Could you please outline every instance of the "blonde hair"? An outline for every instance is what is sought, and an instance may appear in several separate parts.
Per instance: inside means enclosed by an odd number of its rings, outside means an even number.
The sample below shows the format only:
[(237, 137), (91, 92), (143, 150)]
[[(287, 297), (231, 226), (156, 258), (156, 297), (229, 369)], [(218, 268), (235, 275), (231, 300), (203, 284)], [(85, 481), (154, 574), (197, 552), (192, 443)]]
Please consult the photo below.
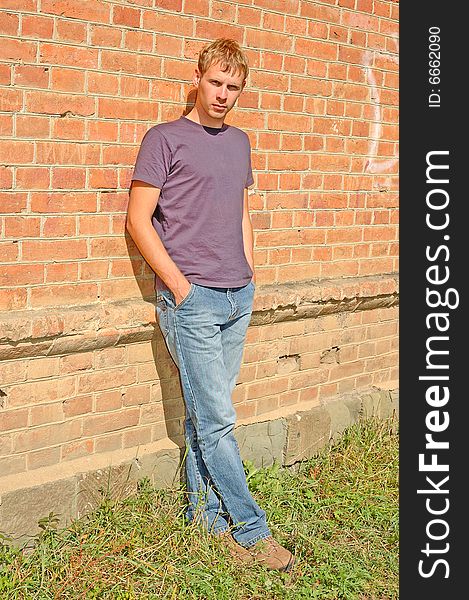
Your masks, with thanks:
[(230, 71), (235, 73), (240, 72), (246, 80), (249, 72), (249, 68), (247, 60), (240, 46), (235, 40), (226, 38), (219, 38), (210, 43), (201, 50), (198, 60), (198, 66), (201, 76), (214, 64), (220, 63), (224, 72)]

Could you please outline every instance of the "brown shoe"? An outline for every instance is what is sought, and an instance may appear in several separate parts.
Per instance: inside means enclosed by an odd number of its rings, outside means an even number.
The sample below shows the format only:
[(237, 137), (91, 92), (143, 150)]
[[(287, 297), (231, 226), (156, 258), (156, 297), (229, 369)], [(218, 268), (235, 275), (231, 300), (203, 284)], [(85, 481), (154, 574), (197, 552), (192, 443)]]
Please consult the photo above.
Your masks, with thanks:
[(280, 545), (272, 536), (265, 538), (246, 549), (252, 558), (269, 569), (273, 569), (285, 572), (291, 571), (296, 561), (296, 557), (288, 550)]
[(223, 544), (226, 546), (232, 557), (236, 560), (245, 564), (253, 563), (254, 559), (250, 552), (244, 547), (237, 543), (229, 531), (225, 531), (216, 535), (217, 537), (222, 540)]

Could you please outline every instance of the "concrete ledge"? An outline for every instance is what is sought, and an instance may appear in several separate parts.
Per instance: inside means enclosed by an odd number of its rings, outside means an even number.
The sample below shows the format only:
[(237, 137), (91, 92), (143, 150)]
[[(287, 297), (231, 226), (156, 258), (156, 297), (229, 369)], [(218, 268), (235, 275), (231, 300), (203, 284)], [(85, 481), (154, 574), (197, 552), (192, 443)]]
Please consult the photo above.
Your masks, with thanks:
[[(67, 463), (35, 470), (30, 473), (0, 478), (0, 531), (12, 537), (15, 544), (22, 544), (38, 533), (38, 520), (53, 512), (60, 516), (60, 526), (66, 525), (71, 519), (82, 516), (96, 507), (104, 497), (123, 498), (135, 492), (140, 479), (147, 477), (156, 488), (170, 488), (178, 485), (182, 477), (181, 461), (184, 451), (167, 438), (156, 443), (75, 460)], [(291, 466), (314, 455), (322, 448), (340, 436), (346, 427), (361, 419), (376, 416), (383, 419), (399, 415), (399, 394), (396, 382), (336, 397), (322, 404), (315, 402), (262, 414), (260, 422), (251, 418), (238, 422), (235, 432), (242, 459), (251, 461), (256, 467), (266, 467), (276, 462), (284, 466)]]
[[(141, 298), (79, 306), (58, 307), (34, 310), (8, 311), (0, 314), (0, 361), (27, 357), (61, 355), (138, 342), (152, 339), (156, 327), (154, 300)], [(367, 310), (398, 305), (398, 276), (390, 275), (334, 280), (313, 281), (297, 284), (267, 285), (256, 288), (252, 325), (257, 325), (306, 318), (347, 311)]]

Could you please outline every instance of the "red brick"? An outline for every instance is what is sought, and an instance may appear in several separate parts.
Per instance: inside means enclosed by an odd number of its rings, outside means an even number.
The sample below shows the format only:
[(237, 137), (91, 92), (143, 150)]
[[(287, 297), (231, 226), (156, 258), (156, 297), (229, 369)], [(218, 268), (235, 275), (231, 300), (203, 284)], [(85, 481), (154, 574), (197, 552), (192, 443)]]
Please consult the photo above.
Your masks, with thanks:
[(138, 405), (147, 404), (150, 402), (150, 385), (135, 385), (126, 389), (123, 396), (123, 405), (126, 406)]
[(18, 39), (4, 37), (0, 46), (0, 59), (9, 60), (30, 62), (31, 63), (35, 62), (35, 58), (37, 45), (37, 42), (29, 41)]
[(98, 299), (98, 287), (94, 284), (77, 284), (73, 285), (57, 285), (39, 286), (31, 289), (31, 306), (35, 308), (51, 306), (88, 304), (94, 302)]
[(283, 69), (283, 57), (281, 54), (273, 53), (268, 53), (263, 55), (262, 60), (262, 67), (269, 71), (276, 71), (281, 72)]
[(286, 191), (291, 190), (296, 190), (301, 188), (301, 181), (302, 173), (281, 173), (280, 176), (280, 183), (281, 189)]
[(278, 280), (281, 282), (307, 281), (319, 277), (321, 272), (321, 265), (318, 263), (312, 263), (308, 264), (304, 264), (284, 266), (283, 265), (278, 267)]
[(2, 0), (2, 8), (13, 10), (33, 12), (36, 8), (37, 0)]
[(134, 366), (121, 369), (116, 369), (108, 371), (95, 372), (88, 374), (79, 376), (78, 387), (78, 392), (92, 392), (116, 388), (126, 385), (130, 385), (136, 382), (136, 370)]
[(130, 7), (124, 6), (114, 5), (113, 10), (112, 23), (119, 25), (123, 25), (128, 27), (137, 28), (140, 26), (140, 10)]
[(40, 141), (36, 143), (37, 153), (37, 161), (52, 165), (61, 164), (76, 164), (91, 165), (99, 163), (100, 149), (98, 144), (76, 144), (69, 142), (55, 142), (53, 143)]
[[(282, 0), (282, 12), (294, 15), (298, 13), (299, 6), (300, 4), (300, 0)], [(267, 9), (278, 9), (278, 2), (274, 0), (253, 0), (252, 3), (254, 6)]]
[(39, 237), (41, 230), (41, 219), (38, 217), (5, 217), (5, 237), (14, 237), (18, 238), (35, 237)]
[(132, 408), (126, 410), (100, 415), (94, 415), (86, 417), (83, 424), (83, 436), (94, 436), (123, 429), (137, 425), (139, 417), (139, 408)]
[(20, 164), (27, 162), (33, 163), (33, 158), (34, 146), (30, 142), (10, 140), (0, 140), (0, 160), (7, 164), (17, 163)]
[(22, 26), (21, 30), (22, 36), (35, 38), (39, 37), (43, 39), (49, 39), (53, 38), (54, 22), (53, 18), (43, 16), (22, 14)]
[[(249, 25), (259, 27), (261, 23), (261, 19), (262, 15), (261, 11), (254, 8), (247, 7), (243, 7), (238, 5), (238, 24), (243, 25)], [(208, 0), (204, 0), (205, 3)], [(191, 1), (191, 5), (194, 3)], [(185, 10), (187, 11), (187, 7)], [(186, 1), (187, 6), (187, 0)]]
[(26, 110), (30, 112), (60, 115), (64, 115), (69, 112), (78, 115), (87, 116), (91, 115), (95, 112), (94, 105), (94, 99), (86, 96), (62, 94), (58, 92), (47, 92), (33, 91), (31, 92), (26, 92)]
[(13, 439), (14, 448), (15, 452), (26, 452), (30, 450), (36, 450), (42, 448), (48, 448), (55, 445), (81, 437), (82, 433), (82, 424), (81, 420), (76, 420), (50, 424), (43, 426), (30, 428), (23, 432), (18, 432)]
[(48, 117), (44, 116), (26, 115), (17, 115), (16, 124), (17, 122), (17, 127), (16, 134), (19, 139), (24, 137), (28, 138), (33, 137), (37, 139), (43, 139), (49, 137), (50, 122)]
[(5, 286), (13, 285), (13, 286), (34, 284), (35, 283), (42, 283), (44, 280), (44, 266), (36, 264), (30, 265), (24, 264), (4, 266), (3, 265), (0, 271), (0, 285)]
[(268, 158), (268, 167), (270, 171), (281, 170), (295, 171), (298, 170), (307, 170), (309, 165), (309, 158), (307, 155), (290, 152), (285, 154), (278, 153), (270, 154)]
[[(142, 24), (143, 28), (152, 30), (158, 33), (161, 32), (176, 34), (182, 36), (193, 36), (193, 19), (188, 17), (149, 10), (143, 12), (143, 20)], [(201, 36), (197, 33), (195, 37), (212, 37), (210, 36)]]
[(107, 141), (116, 141), (118, 138), (118, 130), (117, 123), (113, 123), (104, 121), (93, 121), (88, 124), (88, 136), (90, 140)]
[(26, 308), (27, 300), (27, 290), (23, 288), (19, 288), (11, 290), (0, 290), (0, 310), (20, 310)]
[(195, 33), (196, 37), (209, 40), (221, 37), (228, 37), (237, 41), (243, 43), (244, 28), (221, 22), (205, 21), (199, 18), (196, 22)]
[(296, 95), (292, 96), (287, 96), (284, 100), (284, 110), (288, 112), (303, 112), (304, 97), (300, 95)]
[[(155, 120), (157, 116), (158, 107), (155, 102), (139, 100), (131, 100), (120, 98), (100, 98), (98, 101), (98, 114), (99, 118), (138, 119), (150, 119)], [(115, 153), (115, 149), (111, 150)]]
[(44, 219), (43, 232), (43, 237), (68, 237), (76, 235), (76, 222), (77, 220), (75, 216), (71, 217), (62, 216), (60, 217), (47, 217)]
[(60, 446), (56, 446), (51, 448), (47, 448), (28, 453), (26, 457), (27, 461), (27, 470), (33, 470), (39, 468), (55, 465), (60, 462)]
[(337, 60), (338, 52), (338, 45), (330, 42), (323, 42), (302, 38), (297, 38), (295, 46), (295, 54), (306, 56), (316, 59), (329, 60), (333, 61)]
[(92, 395), (86, 395), (82, 396), (77, 396), (70, 398), (65, 399), (63, 402), (63, 407), (64, 417), (67, 418), (84, 414), (92, 412), (93, 400)]
[(105, 215), (87, 215), (85, 216), (80, 216), (78, 220), (78, 232), (80, 236), (91, 235), (101, 235), (109, 233), (110, 221), (109, 216)]
[(281, 105), (281, 95), (277, 94), (273, 94), (266, 92), (262, 92), (261, 96), (261, 100), (260, 107), (264, 109), (279, 110)]
[(81, 19), (87, 21), (93, 21), (106, 23), (110, 23), (110, 16), (111, 6), (103, 3), (98, 0), (83, 0), (77, 4), (71, 3), (66, 0), (42, 0), (41, 9), (43, 13), (48, 13), (58, 15), (63, 18), (72, 18)]
[(95, 412), (104, 412), (116, 410), (121, 409), (123, 405), (122, 400), (122, 393), (117, 390), (113, 390), (96, 394), (95, 403)]
[[(311, 2), (301, 2), (300, 13), (303, 16), (322, 21), (332, 23), (340, 21), (340, 9), (333, 7), (327, 7), (322, 4), (318, 4)], [(353, 6), (354, 0), (349, 0)], [(340, 0), (338, 4), (342, 6), (342, 2)]]
[(156, 0), (155, 4), (159, 8), (160, 8), (171, 11), (177, 11), (177, 12), (181, 11), (182, 7), (182, 0)]
[(57, 68), (53, 68), (51, 74), (51, 88), (55, 90), (65, 91), (79, 93), (85, 93), (85, 73), (80, 72), (75, 69)]
[(88, 91), (91, 93), (96, 93), (116, 95), (118, 91), (119, 83), (119, 79), (116, 75), (107, 73), (93, 72), (88, 72)]
[[(52, 136), (59, 140), (69, 140), (74, 141), (85, 140), (85, 119), (72, 119), (59, 117), (54, 119), (52, 122)], [(54, 176), (57, 171), (67, 171), (70, 177), (77, 173), (84, 172), (84, 170), (75, 168), (61, 169), (57, 167), (53, 169)], [(73, 181), (59, 186), (61, 187), (68, 188), (73, 187), (72, 183), (75, 183)], [(84, 179), (82, 185), (75, 185), (75, 187), (84, 187)], [(52, 187), (56, 187), (53, 179)]]
[(311, 122), (309, 117), (301, 115), (292, 115), (272, 114), (268, 116), (268, 126), (269, 130), (284, 131), (295, 131), (304, 133), (309, 131)]
[(123, 433), (123, 446), (124, 448), (141, 446), (139, 445), (150, 443), (152, 438), (152, 429), (151, 425), (146, 427), (141, 427), (130, 430)]
[(30, 425), (32, 426), (39, 425), (47, 423), (52, 423), (63, 420), (64, 416), (62, 403), (61, 402), (57, 403), (46, 404), (41, 406), (34, 406), (30, 408)]
[[(13, 184), (13, 170), (11, 167), (1, 166), (0, 169), (0, 184), (3, 189), (7, 190), (12, 188)], [(2, 194), (5, 199), (7, 197), (5, 193)], [(3, 210), (3, 212), (4, 213), (7, 211)]]
[(25, 428), (28, 424), (28, 409), (19, 409), (17, 410), (7, 410), (1, 412), (0, 425), (0, 432), (4, 432), (18, 429)]
[[(125, 35), (124, 48), (125, 48), (139, 52), (151, 52), (153, 49), (153, 35), (144, 31), (130, 31), (125, 31)], [(179, 47), (181, 44), (181, 40), (177, 40), (179, 43)]]
[(50, 168), (31, 167), (23, 168), (17, 168), (16, 185), (17, 189), (24, 189), (31, 190), (35, 189), (48, 188), (50, 183)]
[(90, 439), (85, 440), (79, 440), (67, 443), (61, 446), (61, 460), (65, 461), (67, 460), (71, 460), (92, 454), (94, 451), (94, 440)]
[(59, 240), (51, 241), (42, 240), (38, 241), (23, 241), (23, 260), (28, 261), (38, 261), (47, 259), (48, 261), (53, 260), (61, 261), (59, 260), (87, 258), (87, 245), (85, 240)]
[(116, 169), (104, 169), (89, 169), (89, 186), (93, 188), (98, 188), (113, 189), (118, 187), (118, 175)]
[(19, 33), (19, 16), (11, 13), (2, 12), (2, 20), (0, 23), (0, 33), (4, 34), (8, 36), (13, 36)]
[(121, 48), (123, 37), (124, 32), (121, 28), (117, 28), (109, 26), (103, 26), (92, 24), (90, 26), (90, 42), (93, 47), (102, 47)]
[[(39, 48), (39, 62), (49, 64), (58, 64), (64, 66), (74, 66), (78, 65), (82, 68), (98, 69), (98, 49), (73, 45), (64, 46), (65, 44), (41, 42)], [(47, 102), (46, 98), (54, 99), (53, 93), (47, 94), (41, 94), (29, 94), (30, 101), (35, 106), (39, 107), (43, 106), (45, 112)], [(89, 98), (89, 105), (92, 107), (93, 99)], [(83, 100), (85, 106), (88, 104)]]
[(287, 92), (289, 85), (289, 79), (287, 75), (276, 74), (272, 73), (267, 73), (256, 71), (252, 71), (250, 74), (250, 79), (251, 81), (250, 86), (253, 88), (257, 88), (261, 90), (267, 90), (283, 92)]
[(56, 23), (56, 32), (55, 39), (61, 41), (72, 42), (83, 45), (86, 45), (87, 41), (87, 23), (81, 23), (81, 22), (59, 19)]
[(85, 186), (86, 178), (86, 170), (73, 167), (54, 167), (52, 171), (52, 187), (57, 190), (64, 189), (75, 189), (79, 190)]
[[(0, 67), (0, 84), (4, 86), (9, 86), (12, 84), (13, 66), (6, 64), (2, 64)], [(2, 115), (1, 118), (0, 123), (2, 123), (0, 126), (0, 130), (6, 132), (7, 134), (6, 125), (8, 122), (10, 127), (9, 126), (10, 133), (12, 130), (11, 126), (12, 124), (12, 115)]]
[(78, 264), (74, 262), (68, 263), (60, 263), (50, 264), (46, 265), (45, 280), (47, 282), (72, 282), (78, 280)]
[(123, 437), (123, 433), (119, 433), (115, 434), (110, 434), (101, 436), (95, 440), (95, 452), (99, 453), (104, 452), (108, 452), (123, 448), (122, 447)]
[(303, 58), (295, 56), (284, 56), (284, 67), (285, 71), (300, 74), (305, 74), (306, 60)]

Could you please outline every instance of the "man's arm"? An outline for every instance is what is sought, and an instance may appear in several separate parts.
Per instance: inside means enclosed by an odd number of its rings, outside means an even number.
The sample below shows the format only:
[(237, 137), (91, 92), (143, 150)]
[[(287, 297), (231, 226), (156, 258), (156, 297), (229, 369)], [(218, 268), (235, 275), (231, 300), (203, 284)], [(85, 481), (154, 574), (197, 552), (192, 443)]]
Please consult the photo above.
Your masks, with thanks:
[(157, 205), (160, 193), (160, 189), (141, 181), (134, 180), (131, 184), (126, 222), (126, 228), (144, 258), (153, 270), (164, 282), (173, 293), (176, 305), (180, 303), (188, 293), (190, 288), (190, 283), (170, 257), (152, 224), (152, 217)]
[(243, 236), (244, 252), (247, 260), (253, 272), (252, 280), (255, 282), (254, 257), (254, 237), (252, 225), (249, 212), (248, 201), (248, 189), (245, 187), (244, 194), (242, 228)]

